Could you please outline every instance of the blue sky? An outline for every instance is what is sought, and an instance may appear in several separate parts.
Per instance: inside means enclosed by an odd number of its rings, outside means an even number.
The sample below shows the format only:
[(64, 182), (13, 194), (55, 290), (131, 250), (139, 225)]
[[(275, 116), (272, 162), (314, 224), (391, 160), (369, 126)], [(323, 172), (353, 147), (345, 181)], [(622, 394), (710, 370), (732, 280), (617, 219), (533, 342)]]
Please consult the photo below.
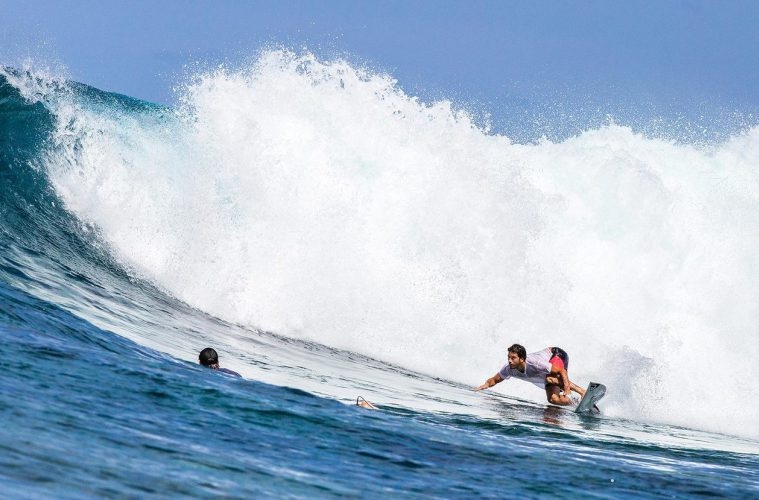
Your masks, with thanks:
[(508, 122), (509, 109), (542, 106), (547, 114), (610, 114), (623, 118), (646, 107), (653, 114), (726, 116), (732, 113), (755, 114), (759, 105), (759, 1), (522, 1), (305, 1), (184, 1), (172, 0), (132, 1), (78, 1), (0, 0), (0, 64), (15, 65), (24, 57), (31, 56), (37, 65), (65, 65), (71, 78), (101, 88), (160, 103), (172, 103), (172, 86), (182, 80), (187, 64), (239, 63), (270, 44), (307, 49), (323, 57), (341, 56), (392, 74), (406, 91), (427, 100), (444, 98), (495, 114), (495, 121)]

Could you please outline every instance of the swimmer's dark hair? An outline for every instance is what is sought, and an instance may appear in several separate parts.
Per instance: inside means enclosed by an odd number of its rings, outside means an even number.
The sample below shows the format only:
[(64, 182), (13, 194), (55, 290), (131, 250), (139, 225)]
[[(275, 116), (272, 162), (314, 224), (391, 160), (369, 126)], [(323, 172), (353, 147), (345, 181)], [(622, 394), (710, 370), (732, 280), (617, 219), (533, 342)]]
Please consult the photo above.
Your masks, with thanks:
[(510, 352), (516, 353), (519, 358), (522, 359), (526, 359), (527, 354), (526, 353), (526, 349), (522, 346), (518, 344), (514, 344), (508, 348), (507, 351)]
[(209, 347), (202, 350), (199, 355), (199, 361), (201, 365), (208, 367), (213, 367), (218, 364), (218, 354), (213, 348)]

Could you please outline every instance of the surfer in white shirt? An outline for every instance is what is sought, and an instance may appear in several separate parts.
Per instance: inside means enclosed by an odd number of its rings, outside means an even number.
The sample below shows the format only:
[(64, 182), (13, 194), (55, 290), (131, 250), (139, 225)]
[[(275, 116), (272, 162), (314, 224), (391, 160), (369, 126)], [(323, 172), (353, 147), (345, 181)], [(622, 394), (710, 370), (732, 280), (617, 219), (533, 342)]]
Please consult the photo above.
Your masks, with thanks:
[(511, 377), (520, 378), (533, 383), (545, 389), (548, 402), (564, 406), (576, 404), (570, 397), (570, 392), (574, 391), (582, 397), (586, 393), (584, 389), (571, 382), (567, 372), (569, 360), (568, 354), (562, 349), (557, 347), (550, 347), (528, 355), (524, 347), (517, 343), (508, 348), (508, 361), (496, 374), (474, 390), (478, 391), (492, 387), (504, 380)]

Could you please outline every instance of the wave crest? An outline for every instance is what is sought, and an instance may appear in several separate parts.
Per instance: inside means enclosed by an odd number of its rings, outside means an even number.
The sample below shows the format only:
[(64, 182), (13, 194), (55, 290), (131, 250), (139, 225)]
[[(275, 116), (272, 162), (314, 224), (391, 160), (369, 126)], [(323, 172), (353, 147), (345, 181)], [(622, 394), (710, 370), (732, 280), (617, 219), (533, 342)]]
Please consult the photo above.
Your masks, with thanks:
[[(486, 131), (448, 101), (428, 104), (404, 93), (393, 79), (340, 61), (321, 61), (312, 55), (270, 50), (247, 69), (221, 68), (197, 75), (184, 89), (179, 110), (118, 108), (80, 93), (50, 105), (57, 119), (57, 138), (43, 163), (57, 193), (76, 216), (97, 226), (119, 259), (187, 303), (226, 320), (355, 351), (438, 376), (473, 382), (492, 374), (502, 361), (503, 348), (516, 340), (534, 350), (556, 343), (571, 352), (574, 378), (581, 384), (591, 378), (608, 383), (610, 412), (745, 435), (750, 426), (741, 401), (759, 396), (758, 388), (743, 384), (758, 372), (711, 374), (732, 359), (751, 359), (759, 353), (753, 337), (759, 288), (752, 280), (757, 268), (759, 130), (755, 129), (708, 148), (642, 136), (622, 125), (610, 124), (562, 141), (523, 145)], [(508, 392), (530, 391), (511, 385)]]

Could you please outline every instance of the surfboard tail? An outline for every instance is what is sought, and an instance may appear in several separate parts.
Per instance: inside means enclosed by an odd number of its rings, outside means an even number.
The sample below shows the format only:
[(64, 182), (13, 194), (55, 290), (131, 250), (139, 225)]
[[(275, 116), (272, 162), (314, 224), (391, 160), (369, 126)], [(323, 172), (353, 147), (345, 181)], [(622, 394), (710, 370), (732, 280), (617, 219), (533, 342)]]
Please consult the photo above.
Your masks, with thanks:
[(600, 414), (600, 410), (596, 403), (604, 397), (606, 392), (606, 386), (600, 383), (595, 382), (591, 382), (586, 390), (585, 394), (575, 410), (576, 413), (591, 413)]

